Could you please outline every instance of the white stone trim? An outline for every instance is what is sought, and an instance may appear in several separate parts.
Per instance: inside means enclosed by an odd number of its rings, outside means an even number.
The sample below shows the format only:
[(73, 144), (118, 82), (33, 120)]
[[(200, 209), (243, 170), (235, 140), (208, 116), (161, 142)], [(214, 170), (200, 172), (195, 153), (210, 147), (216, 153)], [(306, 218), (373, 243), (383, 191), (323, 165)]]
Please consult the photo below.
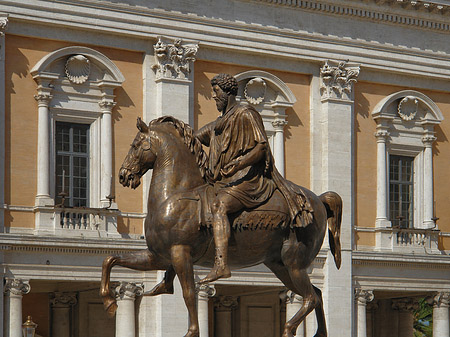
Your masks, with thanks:
[[(389, 164), (389, 153), (414, 157), (414, 228), (434, 228), (435, 224), (432, 219), (434, 215), (432, 153), (432, 143), (436, 140), (434, 129), (444, 118), (442, 113), (436, 104), (428, 97), (422, 93), (412, 90), (405, 90), (387, 96), (377, 104), (372, 112), (372, 116), (378, 125), (376, 134), (377, 140), (377, 211), (376, 226), (380, 228), (390, 227), (391, 223), (388, 219), (389, 181), (387, 173)], [(399, 113), (399, 106), (405, 98), (414, 99), (417, 103), (417, 110), (410, 120), (405, 120)], [(384, 243), (391, 241), (381, 237), (384, 233), (380, 232), (377, 236), (377, 248), (393, 249), (395, 247), (386, 247)]]
[[(5, 136), (5, 98), (5, 37), (4, 37), (8, 22), (8, 15), (2, 14), (4, 15), (0, 15), (0, 105), (0, 136), (0, 159), (0, 206), (4, 204), (5, 200), (5, 181), (4, 183), (5, 175)], [(1, 206), (0, 209), (0, 233), (4, 233), (4, 210)], [(0, 331), (3, 331), (3, 327), (0, 321)], [(3, 311), (0, 308), (0, 315)]]

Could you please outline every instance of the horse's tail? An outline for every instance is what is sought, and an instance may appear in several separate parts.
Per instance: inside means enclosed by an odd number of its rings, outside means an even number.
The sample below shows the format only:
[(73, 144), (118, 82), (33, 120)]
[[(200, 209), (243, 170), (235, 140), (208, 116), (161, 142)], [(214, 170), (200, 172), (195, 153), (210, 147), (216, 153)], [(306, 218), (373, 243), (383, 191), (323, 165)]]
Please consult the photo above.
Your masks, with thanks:
[(327, 219), (331, 219), (328, 222), (329, 239), (329, 243), (332, 254), (333, 254), (336, 266), (339, 269), (341, 265), (341, 251), (340, 234), (342, 215), (342, 199), (336, 192), (328, 191), (319, 196), (320, 200), (322, 201), (326, 208), (327, 212)]

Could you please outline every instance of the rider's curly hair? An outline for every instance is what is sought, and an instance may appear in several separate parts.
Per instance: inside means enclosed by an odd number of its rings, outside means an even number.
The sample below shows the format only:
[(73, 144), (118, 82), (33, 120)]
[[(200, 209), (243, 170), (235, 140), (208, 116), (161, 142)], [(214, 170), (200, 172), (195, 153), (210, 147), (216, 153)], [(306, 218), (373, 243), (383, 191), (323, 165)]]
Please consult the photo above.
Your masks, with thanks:
[(238, 84), (236, 78), (228, 74), (222, 73), (217, 75), (211, 80), (211, 84), (212, 86), (217, 85), (224, 91), (228, 94), (230, 94), (236, 96), (238, 91)]

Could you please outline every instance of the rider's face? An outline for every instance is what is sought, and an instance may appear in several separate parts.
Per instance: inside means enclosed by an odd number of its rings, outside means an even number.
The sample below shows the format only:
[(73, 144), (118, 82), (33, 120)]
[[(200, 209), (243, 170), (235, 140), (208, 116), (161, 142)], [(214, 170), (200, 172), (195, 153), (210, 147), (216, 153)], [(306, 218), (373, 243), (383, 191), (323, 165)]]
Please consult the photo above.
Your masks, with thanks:
[(221, 89), (218, 85), (214, 85), (213, 88), (213, 94), (212, 96), (215, 101), (216, 101), (216, 105), (217, 109), (221, 112), (225, 112), (228, 102), (228, 94)]

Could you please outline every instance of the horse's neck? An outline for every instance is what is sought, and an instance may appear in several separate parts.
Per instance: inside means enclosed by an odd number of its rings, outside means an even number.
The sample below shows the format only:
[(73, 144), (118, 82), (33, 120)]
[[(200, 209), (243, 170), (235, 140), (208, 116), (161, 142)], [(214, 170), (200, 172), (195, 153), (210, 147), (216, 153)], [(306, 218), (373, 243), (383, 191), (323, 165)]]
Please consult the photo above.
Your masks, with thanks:
[(204, 181), (201, 176), (200, 171), (194, 157), (190, 152), (186, 145), (178, 138), (168, 134), (163, 133), (159, 135), (159, 142), (152, 142), (160, 145), (156, 151), (157, 157), (154, 164), (149, 194), (149, 205), (152, 204), (152, 207), (158, 207), (158, 205), (172, 195), (179, 192), (186, 191), (198, 186), (202, 185)]

